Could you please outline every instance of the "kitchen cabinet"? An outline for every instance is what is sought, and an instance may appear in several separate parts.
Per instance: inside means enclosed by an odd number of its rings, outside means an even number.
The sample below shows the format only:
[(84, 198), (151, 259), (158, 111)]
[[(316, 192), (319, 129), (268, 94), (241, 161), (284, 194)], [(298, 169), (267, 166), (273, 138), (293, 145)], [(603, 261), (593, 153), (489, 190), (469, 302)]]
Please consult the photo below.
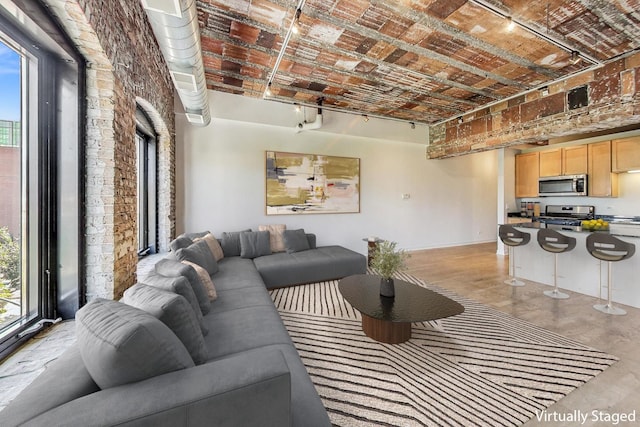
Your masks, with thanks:
[(515, 156), (515, 198), (532, 197), (538, 197), (539, 162), (539, 152), (531, 152), (533, 153), (519, 154)]
[(571, 175), (584, 174), (588, 172), (588, 145), (579, 145), (561, 149), (563, 150), (562, 162), (562, 175)]
[(605, 141), (603, 142), (588, 144), (588, 195), (595, 197), (618, 197), (618, 175), (612, 172), (612, 141)]
[(626, 172), (632, 170), (640, 170), (640, 136), (635, 137), (611, 140), (612, 156), (612, 168), (613, 172)]
[(540, 177), (583, 174), (587, 173), (588, 165), (588, 152), (586, 144), (577, 146), (545, 150), (540, 152)]
[(558, 149), (553, 149), (545, 150), (540, 152), (539, 165), (539, 177), (555, 176), (562, 175), (562, 151), (559, 147)]

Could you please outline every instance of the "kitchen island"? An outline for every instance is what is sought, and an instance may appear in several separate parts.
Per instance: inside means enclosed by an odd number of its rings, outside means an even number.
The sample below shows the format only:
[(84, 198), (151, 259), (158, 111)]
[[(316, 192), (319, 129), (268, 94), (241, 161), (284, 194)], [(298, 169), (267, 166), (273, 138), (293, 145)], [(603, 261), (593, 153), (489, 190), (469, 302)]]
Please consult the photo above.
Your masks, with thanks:
[[(591, 233), (609, 233), (609, 231), (587, 231), (579, 228), (565, 229), (555, 226), (556, 230), (568, 236), (576, 238), (576, 246), (572, 251), (559, 254), (558, 259), (558, 287), (562, 290), (567, 290), (605, 299), (607, 295), (607, 263), (603, 262), (600, 268), (600, 261), (589, 254), (586, 248), (586, 238)], [(519, 278), (553, 286), (554, 254), (544, 251), (537, 242), (537, 233), (540, 228), (546, 228), (545, 224), (538, 222), (510, 224), (522, 231), (532, 234), (530, 242), (526, 245), (515, 248), (515, 274)], [(613, 289), (613, 295), (612, 300), (616, 303), (640, 308), (640, 237), (611, 233), (622, 240), (636, 244), (636, 254), (627, 260), (612, 263), (613, 273), (612, 277)], [(602, 282), (602, 290), (599, 289)]]

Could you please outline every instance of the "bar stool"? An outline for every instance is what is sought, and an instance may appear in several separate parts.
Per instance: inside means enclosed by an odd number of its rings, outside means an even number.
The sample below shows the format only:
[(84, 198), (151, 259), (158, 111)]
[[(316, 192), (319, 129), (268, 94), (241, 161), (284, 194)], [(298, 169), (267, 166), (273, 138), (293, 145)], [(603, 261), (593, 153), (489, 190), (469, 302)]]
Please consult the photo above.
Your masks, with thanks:
[(510, 225), (500, 225), (499, 230), (499, 237), (504, 244), (508, 246), (509, 252), (509, 274), (511, 278), (504, 281), (504, 283), (514, 286), (523, 286), (526, 284), (515, 277), (515, 252), (514, 248), (518, 246), (522, 246), (526, 244), (530, 241), (530, 234), (528, 233), (522, 232)]
[(613, 306), (612, 301), (612, 262), (622, 261), (633, 256), (635, 252), (635, 245), (621, 240), (609, 234), (601, 233), (591, 233), (586, 240), (586, 247), (588, 252), (594, 257), (600, 260), (600, 265), (603, 261), (607, 261), (608, 267), (607, 304), (598, 304), (594, 305), (595, 309), (607, 314), (618, 315), (625, 315), (626, 311), (618, 307)]
[(557, 266), (558, 254), (561, 253), (570, 251), (576, 247), (576, 239), (560, 233), (552, 229), (543, 228), (538, 231), (537, 240), (541, 248), (549, 252), (554, 253), (554, 289), (550, 291), (544, 291), (544, 295), (557, 299), (565, 299), (570, 298), (568, 294), (558, 291), (557, 280)]

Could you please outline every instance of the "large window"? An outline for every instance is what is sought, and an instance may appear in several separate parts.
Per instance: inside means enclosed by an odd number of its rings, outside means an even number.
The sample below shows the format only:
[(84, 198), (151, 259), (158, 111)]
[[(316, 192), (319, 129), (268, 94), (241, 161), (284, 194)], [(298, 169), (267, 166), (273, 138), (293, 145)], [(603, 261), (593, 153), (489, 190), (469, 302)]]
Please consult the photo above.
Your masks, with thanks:
[(0, 5), (0, 355), (4, 355), (38, 330), (45, 320), (73, 316), (80, 303), (79, 280), (80, 235), (79, 196), (79, 118), (80, 66), (53, 38), (20, 12), (12, 11), (10, 2)]
[(157, 252), (157, 246), (157, 157), (156, 140), (152, 125), (144, 113), (140, 109), (136, 113), (137, 130), (136, 135), (137, 159), (137, 213), (138, 235), (138, 255), (143, 256)]
[(21, 84), (25, 81), (30, 61), (36, 62), (17, 50), (8, 38), (0, 33), (0, 92), (2, 96), (0, 100), (0, 328), (4, 328), (20, 318), (30, 308), (23, 303), (23, 269), (27, 246), (23, 244), (24, 224), (22, 201), (24, 194), (22, 183), (25, 169), (25, 145), (21, 140), (22, 107), (25, 103), (22, 98)]

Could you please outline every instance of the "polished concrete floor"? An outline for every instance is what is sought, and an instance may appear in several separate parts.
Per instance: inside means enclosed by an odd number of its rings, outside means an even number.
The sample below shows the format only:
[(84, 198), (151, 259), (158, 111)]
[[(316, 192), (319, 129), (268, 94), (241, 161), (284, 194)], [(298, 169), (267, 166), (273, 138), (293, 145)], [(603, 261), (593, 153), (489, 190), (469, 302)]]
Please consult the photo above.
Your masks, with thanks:
[[(613, 316), (604, 314), (593, 309), (598, 299), (570, 292), (570, 298), (565, 300), (554, 300), (543, 295), (543, 291), (552, 287), (528, 281), (524, 287), (511, 287), (503, 282), (508, 276), (508, 257), (496, 254), (496, 243), (472, 245), (412, 252), (408, 264), (409, 268), (407, 272), (436, 285), (449, 289), (499, 310), (618, 357), (619, 361), (599, 375), (549, 408), (546, 414), (541, 414), (547, 421), (531, 420), (526, 426), (540, 425), (551, 426), (614, 426), (617, 417), (619, 426), (640, 425), (640, 309), (619, 305), (629, 313), (624, 316)], [(635, 422), (621, 422), (624, 414), (636, 415)], [(570, 420), (577, 415), (587, 416), (586, 422)], [(638, 278), (638, 292), (640, 292), (640, 278)]]

